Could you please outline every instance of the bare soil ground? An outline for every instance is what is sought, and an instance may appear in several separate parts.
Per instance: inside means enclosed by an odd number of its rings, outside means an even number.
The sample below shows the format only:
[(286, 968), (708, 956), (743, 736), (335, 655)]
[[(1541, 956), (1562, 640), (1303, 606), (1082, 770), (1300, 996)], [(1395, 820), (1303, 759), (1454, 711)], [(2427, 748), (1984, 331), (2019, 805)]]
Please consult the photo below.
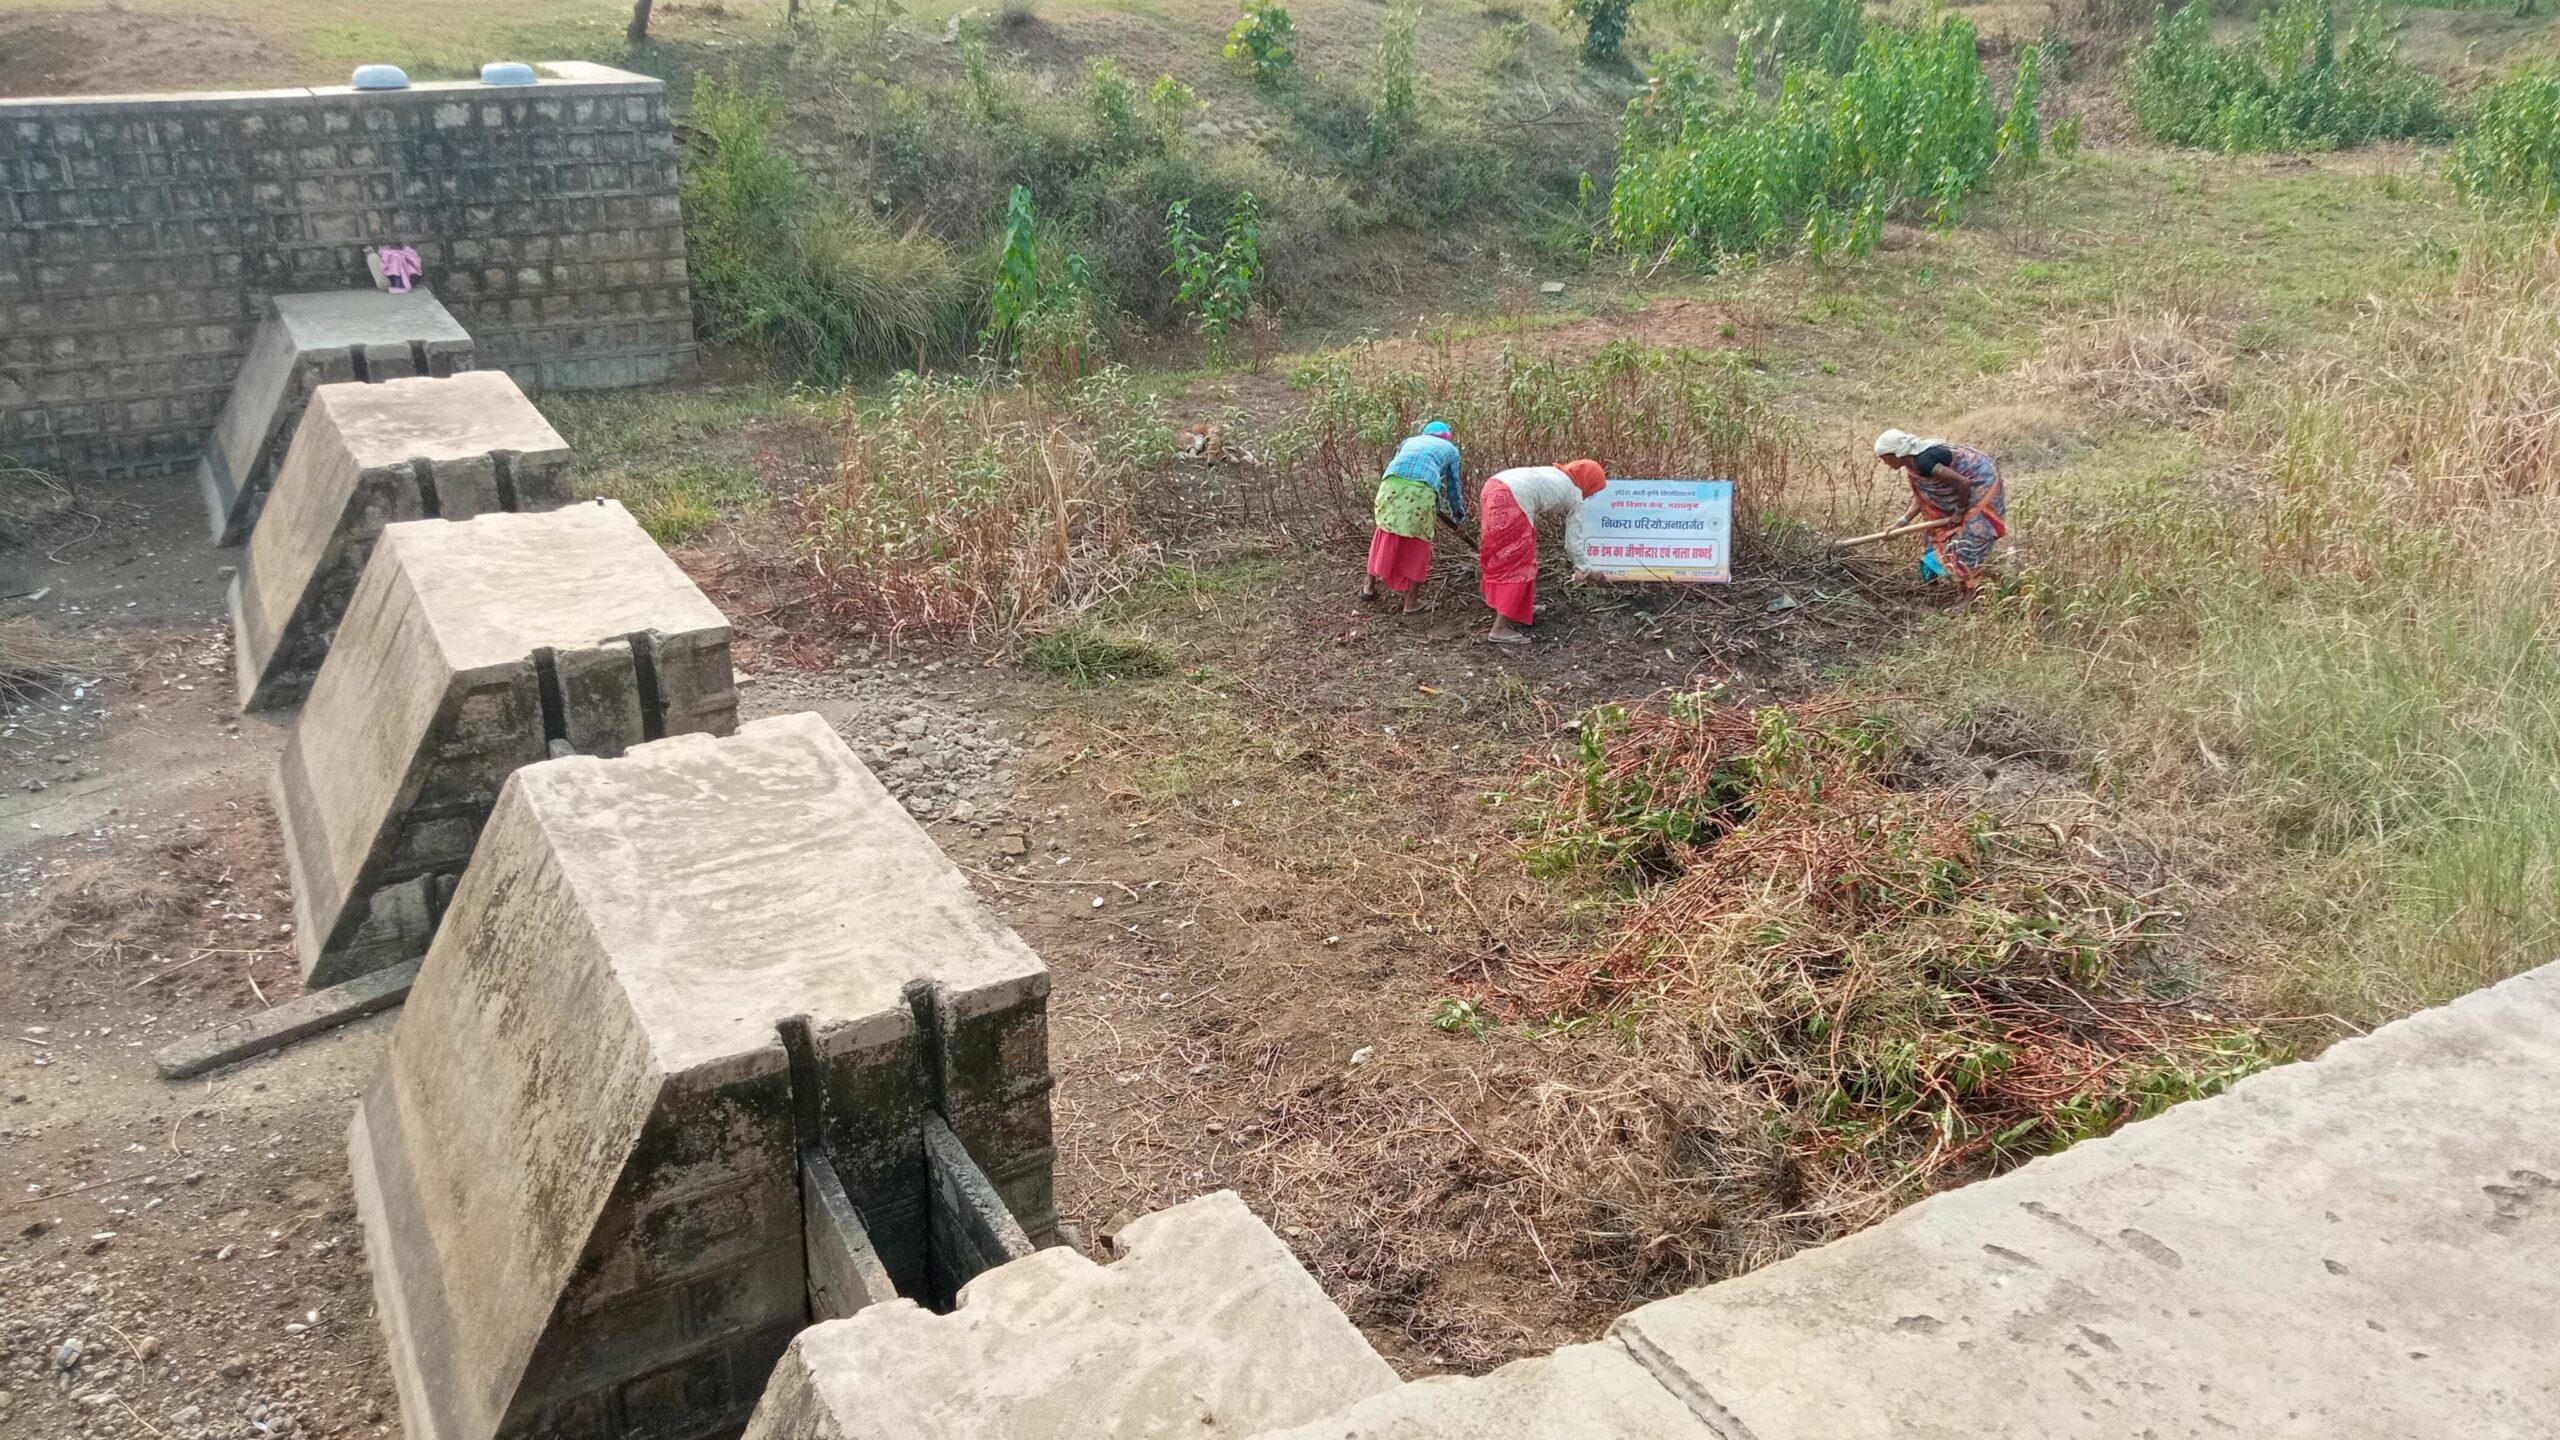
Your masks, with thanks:
[(141, 13), (110, 7), (42, 9), (0, 16), (0, 95), (112, 94), (196, 88), (269, 67), (290, 74), (302, 64), (289, 32), (234, 15), (191, 15), (181, 25), (165, 14)]
[[(935, 833), (1058, 975), (1054, 1016), (1062, 1210), (1090, 1244), (1124, 1218), (1222, 1186), (1243, 1190), (1403, 1369), (1475, 1368), (1588, 1332), (1629, 1301), (1687, 1277), (1634, 1269), (1608, 1294), (1549, 1279), (1625, 1236), (1543, 1235), (1513, 1144), (1565, 1095), (1605, 1111), (1627, 1064), (1602, 1037), (1446, 1034), (1430, 1024), (1438, 1000), (1468, 990), (1490, 922), (1448, 877), (1500, 850), (1504, 818), (1480, 802), (1579, 705), (1710, 677), (1782, 694), (1891, 631), (1894, 621), (1852, 585), (1793, 584), (1794, 610), (1767, 610), (1785, 579), (1669, 598), (1553, 588), (1539, 646), (1514, 654), (1475, 642), (1482, 618), (1456, 554), (1443, 555), (1432, 611), (1406, 620), (1354, 599), (1356, 555), (1239, 544), (1128, 619), (1173, 642), (1182, 673), (1138, 686), (1089, 689), (965, 655), (829, 659), (814, 639), (774, 625), (745, 627), (738, 651), (752, 714), (816, 707), (876, 754), (899, 716), (991, 747)], [(174, 484), (104, 506), (75, 546), (0, 555), (4, 590), (95, 649), (95, 672), (12, 714), (0, 742), (0, 1384), (0, 1432), (140, 1437), (389, 1434), (396, 1425), (342, 1158), (346, 1118), (392, 1020), (388, 1016), (202, 1081), (167, 1085), (149, 1067), (159, 1043), (298, 992), (279, 842), (263, 793), (282, 729), (232, 715), (219, 556), (198, 541), (191, 497)]]

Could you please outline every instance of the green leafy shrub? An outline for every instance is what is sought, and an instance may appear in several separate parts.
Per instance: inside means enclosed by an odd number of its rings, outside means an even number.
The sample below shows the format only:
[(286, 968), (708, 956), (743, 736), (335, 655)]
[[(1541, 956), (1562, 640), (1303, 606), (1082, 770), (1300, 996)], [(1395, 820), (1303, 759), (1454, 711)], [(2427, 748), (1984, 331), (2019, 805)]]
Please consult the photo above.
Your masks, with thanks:
[(2508, 73), (2480, 95), (2469, 130), (2455, 141), (2445, 163), (2446, 173), (2458, 189), (2477, 202), (2523, 204), (2549, 213), (2560, 208), (2560, 66), (2544, 64)]
[(1255, 285), (1261, 273), (1259, 207), (1251, 191), (1238, 196), (1214, 249), (1191, 222), (1188, 201), (1176, 201), (1167, 210), (1166, 244), (1172, 258), (1169, 270), (1181, 280), (1176, 303), (1195, 307), (1199, 331), (1213, 339), (1223, 339), (1243, 329), (1252, 311)]
[(1130, 216), (1164, 216), (1176, 201), (1185, 201), (1194, 220), (1204, 231), (1222, 228), (1242, 193), (1255, 195), (1262, 269), (1258, 285), (1268, 303), (1280, 304), (1290, 285), (1310, 285), (1341, 252), (1340, 238), (1357, 228), (1361, 216), (1341, 182), (1294, 168), (1259, 147), (1183, 142), (1159, 152), (1092, 167), (1069, 183), (1057, 207), (1058, 230), (1086, 257), (1100, 290), (1115, 310), (1152, 326), (1180, 318), (1180, 276), (1169, 270), (1163, 230), (1156, 224), (1130, 223)]
[(771, 145), (770, 135), (782, 112), (779, 96), (706, 75), (697, 80), (683, 161), (683, 192), (691, 283), (712, 340), (757, 345), (805, 378), (825, 384), (914, 361), (920, 347), (950, 351), (970, 330), (966, 289), (947, 249), (921, 231), (896, 232), (865, 212), (855, 211)]
[(1986, 178), (1997, 156), (2001, 123), (1978, 60), (1975, 34), (1969, 22), (1950, 16), (1920, 28), (1876, 27), (1867, 33), (1854, 64), (1837, 76), (1813, 64), (1789, 65), (1773, 100), (1748, 85), (1746, 48), (1742, 84), (1723, 88), (1686, 66), (1670, 67), (1658, 92), (1632, 102), (1622, 126), (1617, 177), (1609, 203), (1610, 234), (1617, 246), (1640, 253), (1695, 257), (1801, 247), (1818, 258), (1870, 249), (1888, 216), (1920, 209), (1945, 224), (1963, 195)]
[(1371, 121), (1370, 143), (1373, 153), (1391, 149), (1416, 123), (1418, 104), (1416, 38), (1419, 15), (1418, 5), (1403, 2), (1390, 9), (1378, 51), (1379, 90)]
[(1000, 360), (1009, 353), (1026, 372), (1075, 379), (1096, 371), (1107, 355), (1105, 308), (1098, 296), (1092, 273), (1081, 255), (1068, 252), (1053, 274), (1045, 274), (1039, 222), (1033, 198), (1027, 188), (1015, 186), (1009, 198), (1004, 233), (990, 295), (989, 321), (980, 338)]
[(2075, 157), (2080, 147), (2083, 129), (2081, 117), (2075, 114), (2066, 117), (2053, 126), (2047, 138), (2056, 157), (2066, 161)]
[(1995, 151), (2002, 161), (2024, 168), (2032, 168), (2040, 159), (2041, 137), (2036, 111), (2042, 46), (2033, 44), (2021, 52), (2014, 80), (2010, 108), (1995, 138)]
[(1117, 156), (1136, 153), (1151, 137), (1142, 119), (1143, 92), (1120, 69), (1114, 57), (1101, 55), (1090, 58), (1084, 95), (1104, 153)]
[(1222, 52), (1225, 58), (1245, 71), (1259, 85), (1275, 88), (1287, 78), (1295, 60), (1294, 31), (1290, 13), (1276, 0), (1243, 0), (1242, 13), (1230, 32)]
[(1633, 0), (1563, 0), (1558, 12), (1560, 19), (1581, 24), (1584, 28), (1583, 54), (1592, 60), (1613, 61), (1620, 58), (1633, 7)]
[(2446, 129), (2441, 86), (2399, 58), (2380, 9), (2372, 3), (2358, 5), (2341, 46), (2329, 0), (2288, 0), (2261, 14), (2247, 37), (2226, 46), (2213, 41), (2204, 0), (2158, 15), (2153, 37), (2134, 58), (2128, 100), (2138, 124), (2155, 140), (2228, 152), (2340, 148), (2382, 138), (2432, 136)]
[(989, 323), (981, 339), (999, 346), (1038, 306), (1041, 298), (1038, 271), (1037, 218), (1033, 199), (1027, 188), (1017, 185), (1010, 191), (1003, 239), (991, 291)]

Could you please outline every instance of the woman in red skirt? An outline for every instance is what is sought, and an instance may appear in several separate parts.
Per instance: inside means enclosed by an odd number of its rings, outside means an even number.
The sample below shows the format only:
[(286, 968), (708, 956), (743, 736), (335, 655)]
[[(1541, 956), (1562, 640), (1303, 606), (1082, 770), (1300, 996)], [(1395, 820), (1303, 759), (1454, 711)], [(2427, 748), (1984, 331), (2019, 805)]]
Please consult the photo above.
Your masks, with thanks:
[(1561, 465), (1521, 467), (1497, 473), (1485, 482), (1480, 496), (1481, 536), (1481, 594), (1496, 616), (1486, 640), (1502, 644), (1529, 644), (1527, 628), (1535, 618), (1535, 585), (1538, 572), (1537, 536), (1540, 530), (1561, 528), (1566, 559), (1578, 577), (1599, 579), (1588, 571), (1582, 503), (1606, 484), (1605, 472), (1595, 460), (1579, 459)]

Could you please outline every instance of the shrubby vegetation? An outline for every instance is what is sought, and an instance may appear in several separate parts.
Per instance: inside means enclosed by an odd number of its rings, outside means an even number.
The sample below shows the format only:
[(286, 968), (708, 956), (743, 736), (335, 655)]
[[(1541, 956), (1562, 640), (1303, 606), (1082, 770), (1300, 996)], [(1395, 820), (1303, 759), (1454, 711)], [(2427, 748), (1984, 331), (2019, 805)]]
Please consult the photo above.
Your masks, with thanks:
[(1606, 61), (1619, 58), (1630, 24), (1634, 0), (1563, 0), (1558, 12), (1561, 19), (1579, 23), (1584, 27), (1583, 52), (1587, 58)]
[(2524, 204), (2549, 212), (2560, 208), (2560, 66), (2545, 64), (2509, 73), (2480, 95), (2470, 129), (2454, 143), (2446, 162), (2447, 175), (2459, 189), (2477, 201)]
[(773, 146), (770, 135), (782, 112), (779, 96), (704, 75), (695, 88), (683, 174), (691, 282), (711, 339), (757, 345), (802, 378), (826, 381), (915, 361), (921, 349), (955, 354), (975, 327), (973, 292), (945, 245), (917, 230), (900, 231), (846, 203)]
[(2205, 0), (2193, 0), (2175, 12), (2162, 11), (2150, 42), (2134, 57), (2128, 100), (2139, 124), (2153, 139), (2228, 152), (2336, 148), (2379, 139), (2438, 135), (2446, 129), (2441, 86), (2399, 58), (2379, 6), (2368, 1), (2355, 10), (2341, 45), (2330, 0), (2288, 0), (2261, 14), (2248, 37), (2227, 45), (2213, 41)]
[(1773, 97), (1756, 85), (1747, 45), (1730, 86), (1685, 66), (1671, 66), (1657, 92), (1632, 103), (1624, 123), (1608, 223), (1618, 246), (1641, 254), (1695, 257), (1801, 248), (1817, 258), (1869, 249), (1889, 217), (1918, 213), (1949, 224), (1963, 196), (1990, 175), (2005, 138), (2027, 159), (2034, 155), (2033, 61), (2023, 67), (2027, 104), (2006, 130), (1979, 61), (1971, 24), (1952, 16), (1915, 28), (1881, 26), (1867, 32), (1845, 72), (1827, 70), (1828, 50), (1787, 67)]
[(1286, 80), (1295, 61), (1294, 26), (1288, 11), (1275, 0), (1243, 0), (1241, 15), (1230, 32), (1223, 52), (1226, 59), (1239, 67), (1258, 84), (1272, 88)]

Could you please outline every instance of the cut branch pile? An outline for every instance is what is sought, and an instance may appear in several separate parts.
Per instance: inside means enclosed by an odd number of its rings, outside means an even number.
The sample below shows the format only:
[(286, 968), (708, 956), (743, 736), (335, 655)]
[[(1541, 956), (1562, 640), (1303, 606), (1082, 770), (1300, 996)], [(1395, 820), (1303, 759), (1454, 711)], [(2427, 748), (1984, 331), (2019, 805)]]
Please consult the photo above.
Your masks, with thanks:
[(1758, 1092), (1772, 1125), (1839, 1204), (1982, 1173), (2218, 1089), (2278, 1058), (2264, 1038), (2177, 995), (2154, 958), (2178, 912), (2121, 885), (2096, 856), (2050, 828), (2005, 825), (1941, 793), (1897, 786), (1903, 748), (1889, 724), (1839, 701), (1748, 711), (1701, 693), (1634, 710), (1602, 709), (1581, 722), (1578, 753), (1531, 778), (1544, 806), (1527, 856), (1536, 872), (1597, 883), (1611, 908), (1610, 936), (1599, 946), (1515, 962), (1508, 1000), (1559, 1024), (1595, 1015), (1702, 1052), (1710, 1070)]

